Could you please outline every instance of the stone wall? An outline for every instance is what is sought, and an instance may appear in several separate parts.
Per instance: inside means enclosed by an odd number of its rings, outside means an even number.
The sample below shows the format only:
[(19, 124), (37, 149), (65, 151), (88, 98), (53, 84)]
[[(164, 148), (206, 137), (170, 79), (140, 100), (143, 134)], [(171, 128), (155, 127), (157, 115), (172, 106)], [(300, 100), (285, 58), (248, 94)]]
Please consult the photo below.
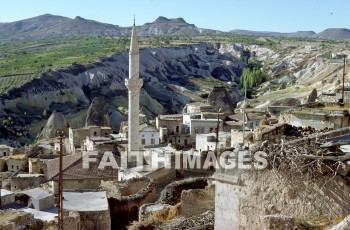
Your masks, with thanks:
[(13, 230), (22, 225), (26, 223), (28, 223), (34, 219), (34, 215), (30, 213), (28, 213), (21, 211), (15, 210), (9, 209), (11, 210), (0, 210), (0, 217), (1, 215), (0, 222), (0, 229), (3, 230)]
[(0, 172), (4, 172), (8, 170), (7, 164), (6, 161), (7, 158), (0, 158)]
[[(81, 230), (80, 223), (80, 215), (78, 211), (68, 211), (70, 212), (64, 211), (64, 213), (63, 217), (64, 217), (63, 221), (64, 225), (64, 229), (71, 230)], [(44, 229), (47, 230), (57, 230), (58, 223), (58, 219), (54, 219), (56, 220), (50, 222), (46, 224)]]
[[(320, 174), (311, 180), (305, 178), (289, 176), (290, 172), (285, 172), (278, 170), (264, 170), (257, 173), (252, 173), (249, 179), (245, 180), (243, 189), (239, 196), (239, 211), (238, 220), (240, 225), (240, 229), (261, 229), (266, 224), (264, 219), (268, 215), (274, 215), (285, 216), (293, 218), (302, 224), (309, 221), (313, 223), (324, 222), (324, 223), (331, 222), (347, 215), (350, 213), (350, 206), (348, 205), (350, 201), (350, 188), (347, 181), (340, 176), (334, 176), (333, 174), (325, 175)], [(230, 194), (229, 198), (235, 196), (233, 192), (229, 193), (226, 187), (221, 194)], [(226, 202), (222, 208), (228, 207), (229, 203)], [(222, 213), (218, 213), (217, 217), (222, 217)]]
[(112, 229), (124, 229), (132, 221), (139, 219), (138, 213), (140, 208), (143, 204), (152, 203), (156, 201), (156, 188), (154, 180), (147, 177), (140, 178), (134, 178), (126, 181), (115, 183), (114, 186), (119, 187), (119, 195), (118, 193), (118, 189), (113, 188), (109, 191), (107, 191), (108, 201), (110, 209), (111, 219), (111, 223)]
[(215, 206), (215, 190), (214, 186), (210, 185), (208, 188), (204, 189), (197, 189), (183, 190), (181, 194), (181, 214), (186, 217), (190, 217), (192, 216), (199, 215), (209, 210), (213, 210)]
[[(104, 211), (82, 212), (79, 212), (80, 218), (80, 228), (84, 230), (93, 230), (100, 229), (107, 230), (111, 229), (111, 222), (110, 213), (109, 209)], [(65, 229), (70, 229), (66, 227), (65, 227)]]
[(286, 124), (280, 124), (271, 128), (261, 132), (261, 131), (256, 130), (253, 135), (253, 140), (256, 141), (263, 141), (267, 140), (280, 139), (284, 134), (288, 127), (292, 127), (290, 125)]
[(302, 138), (290, 141), (284, 143), (285, 146), (290, 145), (300, 145), (308, 143), (309, 141), (313, 141), (317, 139), (321, 139), (332, 138), (338, 136), (349, 134), (350, 134), (350, 127), (344, 127), (346, 128), (342, 128), (335, 130), (333, 130), (328, 132), (312, 134), (307, 137)]
[(204, 189), (208, 184), (207, 180), (209, 179), (207, 178), (188, 178), (190, 179), (185, 179), (180, 181), (176, 181), (171, 183), (165, 187), (163, 191), (162, 190), (161, 195), (157, 202), (158, 203), (173, 205), (178, 204), (181, 200), (181, 194), (183, 190), (192, 189)]
[(42, 175), (38, 176), (26, 177), (20, 177), (16, 176), (11, 178), (11, 191), (27, 189), (28, 188), (32, 188), (36, 187), (41, 184), (46, 182), (46, 180), (44, 176)]

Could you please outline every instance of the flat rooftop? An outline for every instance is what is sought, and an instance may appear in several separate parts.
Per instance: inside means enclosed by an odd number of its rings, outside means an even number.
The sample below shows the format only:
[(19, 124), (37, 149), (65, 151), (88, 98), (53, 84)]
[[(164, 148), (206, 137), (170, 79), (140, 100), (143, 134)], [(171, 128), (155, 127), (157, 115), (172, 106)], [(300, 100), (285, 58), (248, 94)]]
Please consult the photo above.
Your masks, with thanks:
[(27, 173), (29, 174), (18, 174), (14, 177), (27, 178), (36, 177), (45, 176), (42, 174), (33, 174)]
[(63, 208), (66, 210), (74, 210), (83, 212), (104, 211), (109, 209), (108, 204), (107, 198), (106, 191), (100, 191), (98, 192), (63, 192)]
[(0, 196), (4, 196), (13, 194), (13, 192), (9, 191), (10, 190), (0, 189)]
[(52, 196), (54, 195), (41, 188), (35, 188), (33, 189), (25, 190), (18, 193), (22, 193), (34, 198), (39, 199), (41, 199), (47, 197)]
[(58, 211), (57, 207), (52, 207), (52, 208), (41, 211), (34, 209), (30, 208), (26, 208), (20, 209), (19, 210), (29, 213), (31, 213), (33, 214), (35, 219), (39, 219), (45, 221), (49, 221), (47, 222), (54, 220), (58, 215)]

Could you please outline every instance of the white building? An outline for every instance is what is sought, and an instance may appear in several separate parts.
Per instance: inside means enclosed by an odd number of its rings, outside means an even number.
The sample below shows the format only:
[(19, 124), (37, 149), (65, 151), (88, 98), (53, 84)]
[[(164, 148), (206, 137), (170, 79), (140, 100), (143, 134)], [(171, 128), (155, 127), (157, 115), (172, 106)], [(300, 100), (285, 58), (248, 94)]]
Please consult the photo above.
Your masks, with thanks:
[(191, 137), (195, 137), (197, 133), (198, 134), (204, 134), (214, 132), (216, 131), (217, 127), (219, 127), (219, 131), (223, 129), (223, 123), (221, 119), (191, 119), (189, 125), (189, 130)]
[[(200, 152), (205, 151), (215, 151), (216, 143), (216, 133), (210, 133), (208, 134), (197, 134), (196, 137), (196, 150)], [(227, 148), (231, 147), (231, 133), (227, 132), (219, 132), (218, 137), (217, 149)]]
[(10, 156), (12, 154), (13, 148), (9, 146), (5, 145), (0, 145), (0, 157), (6, 156)]
[(145, 124), (141, 124), (139, 128), (139, 137), (140, 149), (143, 149), (145, 145), (146, 146), (153, 145), (158, 145), (160, 140), (160, 135), (158, 129), (152, 125), (151, 125), (147, 123), (143, 123)]

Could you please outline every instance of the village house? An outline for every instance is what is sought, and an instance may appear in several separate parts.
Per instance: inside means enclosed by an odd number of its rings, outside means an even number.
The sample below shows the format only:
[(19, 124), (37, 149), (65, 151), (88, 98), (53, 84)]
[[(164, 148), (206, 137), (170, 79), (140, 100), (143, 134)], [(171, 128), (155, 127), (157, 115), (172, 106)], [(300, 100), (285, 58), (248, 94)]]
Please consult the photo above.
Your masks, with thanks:
[(287, 123), (293, 126), (300, 127), (307, 127), (309, 126), (317, 130), (321, 130), (326, 128), (331, 129), (336, 129), (345, 127), (349, 126), (349, 106), (347, 105), (341, 106), (336, 103), (314, 103), (310, 104), (307, 104), (294, 107), (290, 112), (286, 114), (282, 114), (279, 118), (280, 123)]
[(12, 154), (13, 148), (9, 146), (5, 145), (0, 145), (0, 157), (6, 156), (10, 156)]
[[(96, 162), (91, 162), (87, 168), (83, 167), (83, 155), (79, 153), (68, 155), (63, 157), (63, 188), (68, 190), (71, 189), (98, 189), (102, 180), (114, 180), (118, 178), (118, 169), (113, 169), (112, 167), (108, 167), (101, 169), (98, 168), (99, 164), (101, 161), (103, 153), (99, 154), (92, 158), (96, 158)], [(58, 165), (59, 158), (48, 161), (47, 166), (47, 172), (45, 176), (47, 180), (52, 182), (53, 193), (57, 193), (58, 189), (58, 178), (59, 170)], [(120, 158), (115, 156), (118, 166), (121, 165)]]
[(87, 137), (108, 137), (111, 133), (112, 135), (112, 128), (108, 127), (92, 126), (86, 126), (88, 127), (84, 127), (76, 129), (69, 128), (69, 139), (70, 151), (74, 153), (74, 152), (82, 147), (82, 143), (86, 138)]
[(213, 151), (217, 150), (215, 148), (219, 149), (231, 147), (231, 133), (229, 132), (219, 132), (218, 135), (218, 140), (216, 140), (216, 133), (201, 134), (197, 134), (196, 137), (196, 150), (200, 152), (205, 151)]
[(32, 188), (34, 189), (25, 190), (18, 193), (26, 195), (26, 199), (19, 199), (20, 204), (26, 207), (32, 208), (41, 211), (54, 207), (54, 195), (41, 188)]
[(110, 151), (115, 153), (117, 150), (117, 144), (115, 140), (114, 140), (110, 137), (91, 137), (87, 136), (83, 143), (83, 150), (86, 151), (98, 151), (102, 152), (106, 151)]
[(43, 183), (47, 181), (46, 180), (43, 174), (39, 174), (23, 173), (18, 173), (20, 174), (16, 174), (11, 177), (11, 191), (20, 190), (38, 186)]
[(228, 116), (228, 120), (230, 120), (236, 122), (240, 125), (243, 125), (243, 122), (245, 122), (245, 126), (248, 130), (252, 130), (253, 131), (260, 125), (261, 121), (265, 119), (265, 117), (263, 116), (261, 116), (255, 113), (250, 112), (246, 112), (244, 113), (239, 113), (232, 115)]
[(152, 125), (151, 125), (148, 123), (144, 123), (139, 126), (139, 137), (140, 149), (142, 149), (146, 146), (151, 145), (158, 145), (160, 140), (159, 136), (159, 132), (157, 128)]
[(7, 159), (6, 164), (7, 162), (7, 167), (8, 171), (15, 172), (16, 172), (20, 171), (24, 169), (27, 163), (27, 155), (25, 154), (19, 154), (15, 155), (12, 155)]

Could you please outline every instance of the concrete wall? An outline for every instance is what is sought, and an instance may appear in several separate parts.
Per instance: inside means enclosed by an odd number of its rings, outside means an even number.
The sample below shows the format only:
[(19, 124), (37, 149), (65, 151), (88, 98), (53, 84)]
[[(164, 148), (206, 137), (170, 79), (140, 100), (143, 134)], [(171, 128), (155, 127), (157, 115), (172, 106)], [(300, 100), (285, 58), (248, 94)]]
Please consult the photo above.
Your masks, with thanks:
[(48, 209), (54, 207), (54, 196), (52, 195), (44, 197), (40, 198), (37, 198), (31, 197), (29, 202), (28, 207), (30, 207), (40, 211)]
[(227, 183), (216, 181), (215, 184), (215, 229), (226, 230), (234, 230), (239, 229), (239, 222), (238, 218), (239, 212), (239, 200), (238, 193), (239, 195), (240, 186), (235, 185)]
[(0, 194), (1, 196), (1, 202), (2, 206), (3, 206), (15, 203), (15, 194), (9, 191), (5, 190), (4, 190), (0, 188), (1, 190)]
[[(98, 189), (101, 183), (101, 179), (89, 179), (83, 178), (85, 179), (67, 179), (63, 180), (63, 190), (71, 190), (78, 189), (76, 190), (93, 189)], [(52, 187), (54, 194), (58, 194), (58, 184), (57, 182), (53, 182), (52, 184), (53, 186)]]

